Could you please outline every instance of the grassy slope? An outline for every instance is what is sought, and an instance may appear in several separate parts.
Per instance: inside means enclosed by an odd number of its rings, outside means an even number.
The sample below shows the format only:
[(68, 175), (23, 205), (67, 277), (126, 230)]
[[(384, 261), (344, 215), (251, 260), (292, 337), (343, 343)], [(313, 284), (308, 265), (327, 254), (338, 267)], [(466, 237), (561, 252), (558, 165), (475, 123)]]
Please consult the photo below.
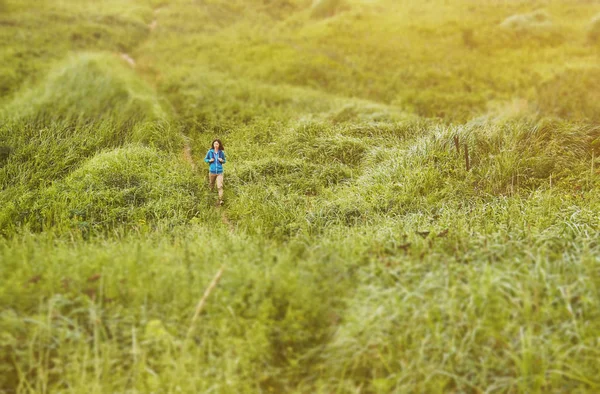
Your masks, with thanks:
[[(485, 6), (464, 1), (441, 2), (339, 1), (332, 18), (316, 18), (308, 1), (273, 2), (201, 2), (103, 1), (98, 6), (75, 1), (45, 2), (34, 15), (23, 2), (4, 1), (2, 17), (3, 63), (0, 139), (0, 276), (0, 304), (8, 306), (0, 315), (0, 389), (9, 392), (85, 391), (186, 392), (595, 392), (600, 388), (597, 337), (600, 327), (598, 254), (598, 131), (595, 117), (596, 49), (585, 41), (586, 22), (600, 7), (587, 2), (543, 2), (559, 27), (552, 31), (505, 32), (496, 27), (503, 17), (537, 8), (528, 1)], [(187, 139), (199, 164), (213, 136), (222, 137), (228, 150), (226, 207), (219, 211), (181, 153)], [(184, 341), (194, 306), (221, 263), (228, 267), (188, 341)], [(135, 73), (118, 55), (124, 51), (136, 59)], [(468, 146), (471, 170), (465, 170), (464, 147)], [(222, 213), (234, 226), (233, 234), (222, 222)]]

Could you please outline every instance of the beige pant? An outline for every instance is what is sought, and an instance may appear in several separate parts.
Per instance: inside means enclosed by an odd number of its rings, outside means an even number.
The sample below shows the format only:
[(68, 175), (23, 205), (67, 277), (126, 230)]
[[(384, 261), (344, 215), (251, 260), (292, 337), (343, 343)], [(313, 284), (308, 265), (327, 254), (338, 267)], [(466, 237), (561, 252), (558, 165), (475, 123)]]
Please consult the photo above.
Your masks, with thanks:
[(215, 174), (209, 173), (209, 187), (212, 192), (214, 189), (215, 181), (216, 179), (216, 183), (218, 191), (219, 199), (223, 199), (223, 174)]

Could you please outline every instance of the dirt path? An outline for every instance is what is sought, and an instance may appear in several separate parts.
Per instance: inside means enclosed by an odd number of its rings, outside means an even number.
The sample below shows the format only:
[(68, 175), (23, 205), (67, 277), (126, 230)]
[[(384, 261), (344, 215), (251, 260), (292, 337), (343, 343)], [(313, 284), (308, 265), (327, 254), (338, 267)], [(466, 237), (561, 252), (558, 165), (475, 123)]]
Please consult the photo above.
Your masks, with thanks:
[(153, 14), (154, 18), (153, 21), (147, 26), (149, 27), (151, 32), (155, 30), (158, 25), (158, 23), (157, 16), (160, 11), (160, 10), (164, 8), (164, 6), (159, 6), (153, 10)]
[[(154, 18), (148, 25), (148, 27), (151, 33), (158, 27), (158, 21), (157, 16), (160, 11), (165, 6), (161, 6), (154, 9), (153, 10), (153, 14)], [(129, 54), (125, 52), (121, 52), (119, 57), (129, 64), (128, 65), (132, 68), (136, 68), (136, 62), (134, 58)], [(147, 39), (147, 38), (141, 42), (137, 45), (139, 46), (143, 44)]]
[[(198, 168), (193, 158), (191, 150), (190, 138), (186, 136), (182, 152), (183, 158), (191, 167), (194, 173), (197, 172)], [(231, 233), (235, 233), (235, 227), (228, 217), (225, 210), (219, 205), (217, 205), (217, 208), (220, 212), (222, 223), (226, 225)], [(163, 6), (153, 9), (154, 20), (148, 24), (151, 34), (158, 26), (157, 16), (161, 9), (166, 8)], [(131, 68), (135, 69), (136, 65), (135, 59), (129, 54), (124, 52), (119, 54), (120, 58), (126, 62)], [(137, 45), (141, 46), (145, 40)]]
[(186, 138), (183, 149), (183, 156), (185, 160), (191, 167), (194, 172), (198, 169), (197, 168), (196, 163), (195, 163), (191, 154), (191, 147), (189, 143), (189, 138)]
[(124, 61), (126, 61), (131, 68), (135, 68), (136, 64), (135, 60), (128, 54), (126, 53), (121, 53), (120, 56)]
[(218, 209), (220, 210), (222, 223), (226, 225), (231, 233), (235, 233), (235, 227), (229, 219), (227, 215), (225, 210)]
[[(182, 148), (182, 153), (185, 160), (190, 166), (195, 173), (197, 170), (197, 166), (192, 156), (191, 151), (190, 141), (189, 137), (186, 137), (183, 149)], [(216, 205), (217, 209), (220, 211), (222, 223), (226, 225), (231, 233), (235, 233), (235, 227), (228, 217), (224, 209), (220, 209), (221, 207), (220, 205)]]

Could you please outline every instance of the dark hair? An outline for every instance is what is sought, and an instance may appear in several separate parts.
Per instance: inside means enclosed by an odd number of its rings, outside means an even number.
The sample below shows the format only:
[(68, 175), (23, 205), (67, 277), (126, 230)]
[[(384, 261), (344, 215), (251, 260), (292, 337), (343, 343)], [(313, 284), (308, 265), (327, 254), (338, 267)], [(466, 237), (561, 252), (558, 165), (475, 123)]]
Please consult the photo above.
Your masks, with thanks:
[(211, 144), (211, 149), (214, 149), (214, 143), (217, 142), (219, 143), (219, 150), (220, 150), (224, 151), (225, 149), (223, 143), (218, 139), (214, 139)]

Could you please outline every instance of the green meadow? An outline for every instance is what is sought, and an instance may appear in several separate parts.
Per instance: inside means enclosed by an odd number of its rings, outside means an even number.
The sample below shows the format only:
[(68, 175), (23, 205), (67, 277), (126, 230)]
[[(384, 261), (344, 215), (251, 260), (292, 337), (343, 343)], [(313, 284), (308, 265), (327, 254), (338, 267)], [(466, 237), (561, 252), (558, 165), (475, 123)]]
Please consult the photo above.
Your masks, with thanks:
[[(584, 0), (41, 0), (0, 0), (0, 393), (598, 393), (600, 387), (600, 3)], [(205, 155), (215, 137), (225, 144), (225, 205), (208, 189)]]

